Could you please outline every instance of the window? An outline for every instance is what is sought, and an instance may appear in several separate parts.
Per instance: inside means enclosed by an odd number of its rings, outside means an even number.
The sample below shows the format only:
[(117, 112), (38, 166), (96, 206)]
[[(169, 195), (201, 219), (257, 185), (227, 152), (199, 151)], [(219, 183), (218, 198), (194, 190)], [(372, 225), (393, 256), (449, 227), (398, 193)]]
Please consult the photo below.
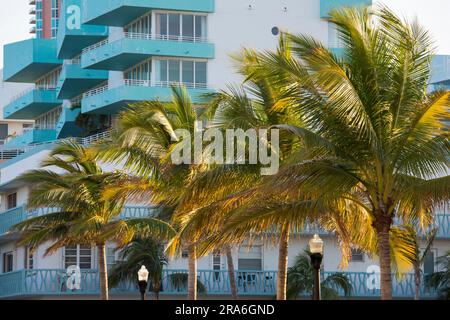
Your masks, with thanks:
[(239, 248), (238, 259), (238, 270), (262, 270), (262, 245), (255, 245), (251, 246), (247, 245), (244, 245)]
[(3, 254), (3, 273), (12, 272), (13, 270), (13, 252), (7, 252)]
[(34, 267), (34, 255), (30, 247), (26, 247), (25, 250), (25, 259), (24, 263), (25, 269), (33, 269)]
[(17, 207), (17, 193), (14, 193), (7, 195), (7, 210), (12, 209)]
[(8, 124), (0, 123), (0, 140), (5, 140), (8, 136)]
[(203, 61), (169, 59), (167, 60), (156, 60), (156, 79), (157, 85), (166, 86), (172, 83), (177, 84), (183, 84), (189, 88), (206, 88), (207, 84), (207, 62)]
[(354, 262), (364, 262), (364, 253), (359, 249), (351, 249), (351, 261)]
[(106, 252), (107, 258), (107, 266), (108, 270), (113, 267), (116, 263), (116, 253), (115, 248), (107, 248), (107, 254)]
[(64, 262), (66, 270), (70, 266), (74, 265), (79, 266), (80, 269), (92, 269), (92, 249), (90, 246), (80, 245), (74, 246), (66, 246), (64, 250)]
[(182, 257), (183, 259), (187, 259), (189, 257), (188, 250), (183, 250), (182, 253)]
[(435, 272), (435, 254), (433, 251), (429, 251), (425, 257), (423, 265), (424, 274), (430, 274)]
[[(221, 269), (221, 252), (219, 251), (217, 251), (213, 253), (213, 258), (212, 256), (213, 261), (212, 262), (213, 266), (213, 270), (217, 270), (220, 271)], [(214, 278), (215, 280), (219, 280), (220, 278), (220, 272), (215, 272), (214, 274)]]
[(206, 37), (206, 16), (202, 15), (183, 14), (167, 13), (158, 13), (156, 16), (156, 34), (163, 39), (190, 41), (203, 41)]
[(336, 28), (336, 25), (330, 22), (329, 24), (328, 22), (328, 47), (331, 48), (341, 48), (343, 47), (343, 43), (339, 36), (338, 32)]

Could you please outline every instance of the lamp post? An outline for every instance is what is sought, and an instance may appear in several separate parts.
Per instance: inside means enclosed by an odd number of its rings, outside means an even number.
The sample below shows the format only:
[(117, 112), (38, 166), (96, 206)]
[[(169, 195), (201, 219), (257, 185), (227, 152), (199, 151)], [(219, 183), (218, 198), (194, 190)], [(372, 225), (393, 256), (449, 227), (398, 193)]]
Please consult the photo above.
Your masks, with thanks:
[(314, 269), (314, 287), (313, 300), (321, 300), (320, 279), (320, 270), (323, 257), (323, 240), (319, 237), (316, 233), (310, 241), (309, 240), (311, 264)]
[(145, 295), (147, 287), (148, 281), (148, 277), (149, 273), (145, 266), (143, 264), (138, 272), (138, 282), (139, 288), (141, 295), (141, 300), (145, 300)]

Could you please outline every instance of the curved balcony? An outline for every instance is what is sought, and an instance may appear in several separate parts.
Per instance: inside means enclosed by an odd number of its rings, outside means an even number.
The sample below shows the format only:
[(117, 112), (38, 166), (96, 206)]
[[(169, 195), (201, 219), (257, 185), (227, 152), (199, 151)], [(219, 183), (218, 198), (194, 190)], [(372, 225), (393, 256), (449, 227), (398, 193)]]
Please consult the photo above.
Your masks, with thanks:
[(5, 119), (34, 119), (43, 114), (62, 104), (63, 101), (57, 98), (56, 89), (52, 88), (32, 88), (32, 89), (25, 91), (14, 98), (11, 103), (5, 106), (3, 111)]
[(172, 97), (170, 85), (184, 85), (187, 89), (193, 101), (197, 103), (205, 102), (204, 94), (213, 92), (213, 89), (208, 89), (206, 85), (202, 84), (175, 83), (161, 82), (156, 82), (137, 80), (125, 80), (124, 85), (112, 88), (106, 86), (95, 89), (85, 93), (82, 100), (82, 113), (93, 113), (112, 114), (118, 112), (129, 104), (138, 102), (158, 99), (162, 101), (170, 101)]
[(110, 42), (106, 40), (84, 49), (81, 59), (81, 64), (82, 68), (123, 71), (148, 59), (153, 56), (161, 56), (185, 58), (193, 58), (214, 59), (214, 44), (208, 43), (207, 39), (196, 37), (170, 36), (158, 35), (142, 33), (125, 33), (123, 38)]
[(111, 0), (107, 1), (89, 0), (83, 0), (82, 6), (83, 10), (83, 23), (94, 25), (101, 25), (122, 27), (128, 24), (134, 20), (152, 10), (166, 10), (185, 11), (210, 13), (214, 12), (215, 6), (215, 0), (149, 0), (145, 1), (139, 0)]
[[(81, 270), (80, 286), (72, 290), (68, 284), (69, 274), (65, 269), (32, 269), (0, 274), (0, 298), (58, 296), (99, 295), (99, 274), (97, 270)], [(238, 295), (242, 297), (249, 296), (276, 296), (277, 271), (235, 270), (235, 276)], [(204, 290), (201, 294), (207, 296), (231, 296), (231, 291), (228, 270), (198, 270), (198, 282)], [(350, 298), (371, 298), (376, 299), (380, 297), (380, 289), (371, 289), (378, 286), (374, 282), (379, 282), (379, 275), (360, 272), (340, 272), (347, 276), (352, 286)], [(187, 282), (179, 280), (187, 277), (188, 270), (175, 270), (165, 269), (162, 275), (162, 295), (187, 295)], [(406, 274), (399, 280), (393, 274), (393, 286), (392, 291), (394, 298), (414, 298), (414, 274)], [(116, 288), (111, 289), (110, 293), (114, 295), (138, 295), (139, 291), (136, 283), (122, 283)], [(436, 298), (436, 293), (422, 285), (420, 289), (421, 298)], [(322, 280), (336, 272), (326, 271), (321, 274)], [(340, 296), (344, 297), (343, 291), (337, 290)], [(300, 296), (307, 297), (309, 293), (304, 293)]]

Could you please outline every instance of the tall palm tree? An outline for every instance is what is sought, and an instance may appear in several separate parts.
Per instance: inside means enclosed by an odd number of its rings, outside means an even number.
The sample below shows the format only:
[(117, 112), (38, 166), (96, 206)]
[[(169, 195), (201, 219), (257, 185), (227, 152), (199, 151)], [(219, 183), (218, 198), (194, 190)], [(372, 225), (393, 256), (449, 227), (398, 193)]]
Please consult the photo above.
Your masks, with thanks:
[(99, 258), (100, 290), (102, 300), (108, 300), (108, 291), (106, 253), (106, 241), (116, 242), (119, 247), (123, 247), (133, 239), (136, 235), (147, 236), (151, 235), (167, 239), (175, 233), (170, 225), (165, 222), (151, 217), (131, 220), (120, 220), (119, 215), (123, 211), (126, 198), (120, 197), (105, 197), (106, 189), (122, 179), (122, 174), (115, 172), (104, 172), (96, 160), (96, 155), (94, 151), (73, 141), (59, 143), (51, 152), (47, 159), (42, 162), (42, 169), (32, 170), (21, 175), (19, 179), (33, 185), (28, 202), (28, 208), (50, 207), (59, 209), (57, 212), (29, 219), (15, 226), (14, 229), (22, 232), (23, 236), (19, 244), (27, 244), (33, 248), (47, 241), (53, 242), (46, 250), (47, 255), (64, 246), (82, 244), (96, 246)]
[(450, 250), (442, 256), (438, 258), (437, 262), (439, 267), (440, 267), (441, 271), (436, 272), (431, 274), (432, 275), (427, 276), (426, 281), (428, 286), (437, 290), (441, 298), (446, 300), (450, 300)]
[[(288, 284), (287, 295), (288, 299), (295, 299), (302, 294), (313, 294), (314, 281), (313, 277), (314, 271), (311, 265), (308, 252), (305, 252), (298, 255), (295, 259), (293, 266), (288, 269)], [(321, 281), (321, 287), (322, 299), (327, 300), (335, 300), (339, 298), (339, 289), (341, 289), (345, 296), (350, 296), (352, 292), (352, 285), (348, 277), (342, 273), (329, 274), (324, 280)]]
[(119, 260), (110, 270), (109, 279), (108, 277), (110, 287), (116, 287), (125, 282), (136, 283), (136, 275), (141, 266), (144, 264), (149, 272), (149, 284), (151, 290), (154, 294), (157, 301), (159, 298), (159, 294), (162, 289), (163, 271), (164, 266), (167, 264), (167, 260), (164, 254), (163, 244), (151, 238), (135, 238), (133, 241), (120, 251)]
[(269, 189), (281, 192), (287, 187), (307, 189), (324, 203), (345, 202), (360, 214), (367, 216), (376, 234), (376, 242), (381, 271), (381, 299), (392, 299), (391, 255), (390, 244), (394, 219), (399, 219), (401, 224), (407, 224), (413, 219), (418, 219), (424, 228), (432, 221), (432, 211), (450, 198), (450, 178), (447, 174), (450, 156), (450, 141), (445, 122), (448, 118), (448, 109), (450, 93), (446, 91), (428, 92), (432, 54), (432, 43), (428, 34), (417, 22), (410, 23), (403, 21), (386, 8), (381, 7), (374, 11), (367, 8), (334, 10), (330, 15), (329, 22), (335, 24), (343, 47), (337, 54), (307, 35), (288, 35), (291, 55), (286, 55), (281, 59), (273, 53), (261, 53), (259, 57), (264, 74), (278, 85), (287, 87), (296, 104), (296, 111), (301, 115), (304, 126), (300, 132), (294, 127), (287, 128), (305, 138), (306, 131), (308, 142), (316, 145), (316, 154), (311, 157), (304, 157), (281, 169)]
[[(207, 115), (204, 108), (194, 105), (185, 88), (178, 88), (172, 87), (172, 101), (168, 103), (163, 103), (159, 101), (150, 101), (134, 105), (121, 114), (118, 126), (112, 136), (110, 143), (98, 146), (100, 160), (120, 163), (132, 173), (114, 189), (110, 189), (111, 194), (121, 195), (127, 197), (134, 197), (154, 203), (173, 208), (171, 221), (178, 231), (178, 236), (171, 241), (172, 255), (184, 247), (188, 250), (188, 299), (195, 300), (197, 296), (197, 243), (202, 235), (184, 232), (185, 221), (198, 208), (203, 206), (226, 193), (226, 187), (221, 179), (217, 179), (219, 188), (209, 181), (208, 187), (202, 188), (201, 194), (191, 187), (197, 184), (198, 177), (203, 177), (210, 166), (203, 162), (197, 163), (173, 163), (172, 158), (187, 142), (195, 143), (186, 139), (194, 139), (195, 135), (202, 132), (200, 125)], [(203, 232), (207, 227), (203, 222)], [(239, 175), (234, 173), (235, 179)], [(229, 181), (228, 186), (233, 185)]]

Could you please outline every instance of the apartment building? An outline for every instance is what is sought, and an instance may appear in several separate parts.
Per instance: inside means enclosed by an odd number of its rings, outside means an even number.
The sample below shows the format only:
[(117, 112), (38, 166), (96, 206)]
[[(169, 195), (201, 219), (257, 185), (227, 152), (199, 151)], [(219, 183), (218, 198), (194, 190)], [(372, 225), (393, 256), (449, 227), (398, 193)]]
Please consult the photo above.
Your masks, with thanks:
[[(62, 248), (50, 256), (44, 256), (46, 245), (41, 246), (33, 253), (17, 244), (18, 235), (8, 231), (11, 226), (31, 216), (52, 212), (51, 208), (28, 212), (26, 205), (30, 187), (18, 181), (17, 176), (28, 170), (38, 168), (40, 162), (59, 139), (78, 136), (86, 144), (103, 136), (119, 111), (130, 103), (153, 99), (166, 100), (170, 98), (170, 84), (176, 83), (185, 84), (195, 103), (202, 103), (202, 95), (240, 81), (239, 76), (233, 73), (229, 55), (246, 46), (260, 50), (275, 48), (280, 31), (310, 34), (333, 49), (339, 50), (339, 44), (334, 27), (325, 20), (330, 9), (342, 6), (372, 5), (372, 0), (166, 0), (115, 0), (109, 1), (87, 0), (62, 0), (59, 7), (55, 1), (35, 1), (37, 18), (38, 6), (42, 7), (42, 29), (36, 17), (36, 38), (11, 43), (4, 47), (4, 78), (7, 82), (28, 84), (32, 86), (3, 108), (4, 119), (34, 121), (34, 128), (12, 139), (0, 152), (16, 150), (18, 154), (0, 165), (0, 298), (21, 297), (43, 299), (56, 296), (66, 298), (96, 295), (98, 291), (97, 252), (93, 248), (78, 246)], [(272, 244), (261, 241), (250, 246), (244, 244), (233, 249), (233, 258), (237, 269), (239, 296), (271, 297), (275, 295), (278, 251)], [(323, 276), (337, 271), (346, 272), (353, 282), (355, 298), (379, 297), (379, 289), (367, 285), (371, 275), (367, 271), (370, 266), (377, 265), (377, 261), (355, 249), (349, 267), (344, 270), (340, 269), (341, 254), (336, 237), (311, 226), (296, 233), (290, 244), (289, 259), (292, 263), (296, 255), (303, 251), (314, 233), (319, 233), (325, 242)], [(217, 253), (198, 260), (199, 280), (206, 288), (208, 296), (228, 296), (230, 292), (225, 255)], [(439, 230), (433, 249), (424, 266), (425, 273), (434, 272), (434, 259), (450, 248), (450, 214), (438, 211), (437, 220)], [(184, 253), (180, 258), (170, 262), (164, 272), (163, 295), (170, 297), (186, 294), (184, 290), (172, 287), (167, 280), (173, 274), (187, 269), (187, 258)], [(433, 63), (434, 71), (430, 89), (448, 85), (450, 79), (449, 56), (438, 56)], [(66, 267), (77, 264), (83, 272), (81, 289), (73, 291), (65, 287)], [(401, 281), (395, 281), (393, 291), (396, 298), (411, 298), (414, 293), (413, 275), (408, 275)], [(123, 219), (152, 214), (153, 208), (130, 204), (122, 214)], [(112, 290), (112, 297), (132, 297), (138, 290), (133, 285)], [(80, 127), (79, 117), (96, 118), (102, 127), (92, 129)], [(112, 266), (118, 257), (111, 242), (108, 246), (108, 264)], [(58, 6), (58, 13), (57, 32), (53, 35), (53, 11)], [(51, 2), (51, 32), (46, 21)], [(422, 288), (423, 297), (432, 298), (434, 293)]]

